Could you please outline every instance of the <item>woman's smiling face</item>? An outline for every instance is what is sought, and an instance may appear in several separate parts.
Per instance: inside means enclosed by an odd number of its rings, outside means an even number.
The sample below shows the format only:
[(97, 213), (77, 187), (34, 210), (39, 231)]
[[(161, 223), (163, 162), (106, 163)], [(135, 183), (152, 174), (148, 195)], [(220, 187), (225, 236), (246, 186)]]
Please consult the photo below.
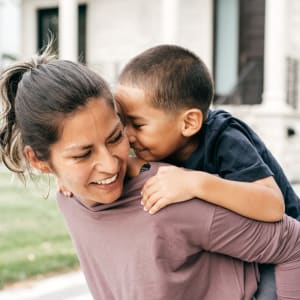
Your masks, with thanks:
[(129, 144), (127, 138), (124, 134), (123, 127), (119, 119), (116, 115), (112, 107), (108, 105), (104, 99), (100, 98), (93, 98), (83, 107), (63, 120), (62, 132), (58, 141), (50, 147), (52, 171), (63, 186), (77, 196), (88, 205), (93, 205), (96, 203), (110, 203), (116, 200), (121, 194), (127, 166), (127, 161), (129, 153)]

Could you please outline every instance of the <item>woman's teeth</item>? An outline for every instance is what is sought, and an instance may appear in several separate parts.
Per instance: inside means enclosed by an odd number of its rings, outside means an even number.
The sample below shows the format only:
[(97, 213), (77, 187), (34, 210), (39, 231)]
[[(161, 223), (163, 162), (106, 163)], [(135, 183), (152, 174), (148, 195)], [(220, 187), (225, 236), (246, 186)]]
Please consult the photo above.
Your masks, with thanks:
[(113, 182), (117, 179), (117, 174), (113, 176), (113, 177), (102, 180), (96, 181), (97, 184), (102, 185), (109, 184)]

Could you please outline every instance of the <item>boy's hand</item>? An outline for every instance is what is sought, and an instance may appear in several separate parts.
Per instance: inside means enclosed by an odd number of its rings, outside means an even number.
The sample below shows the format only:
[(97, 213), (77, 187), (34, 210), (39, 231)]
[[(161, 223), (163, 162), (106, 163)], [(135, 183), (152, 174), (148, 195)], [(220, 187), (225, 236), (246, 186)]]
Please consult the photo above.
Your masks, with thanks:
[(59, 180), (57, 180), (57, 191), (63, 194), (64, 194), (64, 196), (68, 197), (72, 197), (73, 195), (73, 193), (69, 191), (61, 184)]
[(189, 171), (184, 169), (173, 166), (164, 166), (160, 167), (156, 175), (147, 180), (142, 190), (142, 199), (141, 203), (144, 207), (144, 211), (149, 211), (150, 214), (153, 214), (157, 212), (162, 208), (170, 204), (178, 202), (182, 202), (187, 200), (193, 198), (193, 196), (189, 187)]

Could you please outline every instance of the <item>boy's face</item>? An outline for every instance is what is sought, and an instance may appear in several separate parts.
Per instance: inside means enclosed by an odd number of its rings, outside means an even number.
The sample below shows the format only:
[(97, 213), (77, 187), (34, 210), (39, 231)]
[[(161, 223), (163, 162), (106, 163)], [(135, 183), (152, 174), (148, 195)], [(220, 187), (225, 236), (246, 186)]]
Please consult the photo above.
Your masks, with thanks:
[(185, 144), (185, 138), (181, 133), (182, 124), (181, 119), (181, 114), (169, 113), (153, 107), (147, 97), (143, 89), (122, 85), (118, 85), (116, 91), (115, 97), (120, 104), (126, 116), (126, 131), (129, 141), (137, 156), (148, 161), (157, 161), (162, 160), (171, 155), (175, 155), (177, 159), (184, 159), (183, 155)]

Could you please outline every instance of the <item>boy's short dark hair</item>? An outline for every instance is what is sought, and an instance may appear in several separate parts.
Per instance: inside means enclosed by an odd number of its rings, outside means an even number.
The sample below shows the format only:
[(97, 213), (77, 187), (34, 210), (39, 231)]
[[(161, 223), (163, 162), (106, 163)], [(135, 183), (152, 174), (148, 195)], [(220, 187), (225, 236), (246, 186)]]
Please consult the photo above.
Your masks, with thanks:
[(136, 56), (124, 67), (119, 77), (119, 83), (129, 85), (143, 89), (151, 101), (153, 106), (164, 110), (175, 111), (182, 108), (197, 108), (201, 110), (205, 119), (213, 97), (213, 82), (210, 74), (206, 66), (199, 57), (187, 49), (173, 45), (160, 45), (149, 49)]

